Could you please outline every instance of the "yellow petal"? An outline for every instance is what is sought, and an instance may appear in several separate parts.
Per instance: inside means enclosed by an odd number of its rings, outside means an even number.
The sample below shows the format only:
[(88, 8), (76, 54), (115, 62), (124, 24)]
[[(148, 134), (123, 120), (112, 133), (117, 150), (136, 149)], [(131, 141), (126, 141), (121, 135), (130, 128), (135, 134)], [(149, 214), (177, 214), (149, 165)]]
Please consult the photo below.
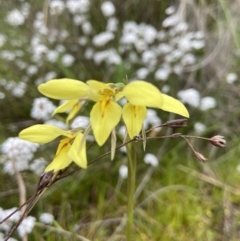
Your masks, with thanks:
[(128, 103), (124, 105), (123, 110), (122, 116), (124, 121), (127, 128), (127, 131), (131, 139), (135, 136), (138, 135), (142, 128), (143, 123), (145, 118), (147, 114), (147, 111), (145, 107), (143, 106), (136, 106), (132, 105), (129, 103)]
[(55, 172), (63, 169), (67, 167), (72, 161), (70, 157), (68, 157), (68, 152), (71, 146), (69, 143), (70, 139), (68, 138), (66, 138), (62, 140), (59, 145), (54, 159), (53, 160), (46, 168), (44, 172), (53, 171)]
[(188, 110), (186, 108), (180, 101), (174, 98), (164, 94), (162, 94), (163, 100), (163, 105), (161, 107), (162, 110), (174, 113), (188, 118), (189, 116)]
[(81, 107), (80, 103), (79, 102), (75, 104), (72, 108), (68, 115), (67, 120), (66, 118), (66, 123), (69, 124), (69, 123), (76, 115), (79, 111)]
[(74, 105), (79, 103), (79, 100), (77, 99), (72, 99), (74, 100), (70, 100), (65, 102), (61, 105), (56, 108), (52, 115), (52, 116), (56, 114), (57, 113), (62, 113), (67, 111), (73, 107)]
[(83, 139), (83, 135), (82, 133), (78, 133), (68, 153), (68, 157), (72, 159), (71, 160), (75, 162), (79, 167), (83, 168), (87, 168), (87, 164), (86, 149), (86, 144), (84, 140), (84, 143), (81, 149), (80, 148), (81, 143)]
[(131, 104), (137, 106), (137, 105), (151, 107), (161, 108), (161, 107), (163, 103), (162, 93), (153, 85), (147, 82), (143, 81), (134, 81), (125, 86), (125, 87), (123, 91), (125, 95), (125, 96)]
[(59, 136), (62, 135), (69, 137), (72, 137), (73, 135), (70, 131), (66, 131), (54, 126), (50, 125), (45, 125), (37, 124), (39, 125), (34, 125), (21, 131), (19, 134), (19, 136), (21, 139), (37, 143), (42, 144), (47, 143), (53, 140)]
[(109, 136), (114, 127), (119, 123), (121, 116), (121, 107), (116, 103), (112, 101), (109, 101), (103, 108), (101, 104), (103, 104), (101, 102), (97, 102), (93, 107), (90, 114), (90, 120), (94, 135), (97, 142), (99, 146), (103, 145)]
[(88, 80), (86, 83), (89, 85), (90, 89), (89, 95), (89, 99), (90, 99), (97, 102), (102, 96), (102, 95), (98, 94), (102, 91), (107, 90), (112, 91), (111, 87), (109, 85), (99, 81), (93, 80)]
[(51, 98), (56, 99), (75, 99), (85, 97), (88, 95), (89, 87), (84, 83), (80, 81), (71, 79), (55, 79), (47, 82), (38, 86), (38, 90), (44, 95)]

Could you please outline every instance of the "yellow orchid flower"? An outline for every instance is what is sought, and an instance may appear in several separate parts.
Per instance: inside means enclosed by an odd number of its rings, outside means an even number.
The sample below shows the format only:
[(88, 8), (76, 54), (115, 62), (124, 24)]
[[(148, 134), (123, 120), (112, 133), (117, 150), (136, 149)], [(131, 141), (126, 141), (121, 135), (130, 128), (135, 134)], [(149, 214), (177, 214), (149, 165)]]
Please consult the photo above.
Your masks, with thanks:
[(142, 126), (147, 113), (146, 107), (150, 107), (162, 109), (162, 110), (174, 113), (181, 115), (185, 117), (189, 117), (189, 114), (185, 106), (179, 101), (167, 95), (163, 94), (153, 85), (147, 82), (143, 81), (133, 81), (124, 87), (123, 92), (124, 96), (125, 96), (129, 103), (128, 103), (123, 107), (123, 111), (122, 116), (127, 128), (128, 133), (131, 139), (132, 138), (140, 133)]
[[(100, 146), (104, 144), (112, 131), (119, 122), (122, 116), (127, 128), (130, 139), (139, 134), (141, 130), (147, 112), (146, 107), (150, 107), (157, 108), (184, 116), (185, 117), (189, 117), (189, 113), (183, 104), (179, 101), (167, 95), (163, 94), (153, 85), (145, 81), (136, 80), (126, 85), (122, 83), (112, 84), (114, 83), (107, 84), (94, 80), (90, 80), (85, 83), (79, 81), (68, 79), (62, 79), (58, 80), (51, 80), (46, 83), (39, 86), (39, 91), (46, 96), (57, 99), (68, 99), (70, 100), (83, 98), (95, 101), (95, 103), (90, 113), (90, 121), (96, 141)], [(129, 101), (122, 107), (116, 102), (119, 100), (124, 96)]]
[[(46, 167), (45, 172), (52, 171), (56, 172), (67, 167), (72, 161), (82, 168), (87, 168), (86, 147), (85, 142), (83, 139), (83, 135), (80, 131), (76, 132), (67, 130), (63, 130), (57, 127), (49, 125), (44, 125), (38, 124), (25, 129), (19, 133), (19, 137), (24, 140), (25, 140), (41, 144), (47, 143), (62, 135), (67, 137), (60, 141), (56, 154), (52, 162)], [(79, 149), (81, 144), (82, 146), (81, 150)], [(84, 141), (83, 146), (82, 141)]]
[(104, 144), (107, 139), (112, 131), (119, 122), (121, 118), (122, 110), (120, 105), (116, 103), (116, 99), (119, 95), (119, 90), (114, 86), (116, 85), (102, 83), (94, 80), (90, 80), (86, 82), (90, 87), (91, 93), (90, 91), (89, 98), (97, 102), (93, 107), (90, 113), (90, 120), (91, 126), (93, 130), (93, 133), (97, 142), (100, 146)]

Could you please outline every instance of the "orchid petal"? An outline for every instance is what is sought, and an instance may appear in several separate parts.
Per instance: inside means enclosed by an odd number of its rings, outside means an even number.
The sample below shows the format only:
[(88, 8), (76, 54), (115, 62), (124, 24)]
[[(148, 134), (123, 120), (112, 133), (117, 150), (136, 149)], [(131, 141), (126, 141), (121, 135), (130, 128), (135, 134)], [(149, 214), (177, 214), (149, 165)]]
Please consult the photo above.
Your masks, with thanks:
[(128, 103), (124, 105), (123, 110), (122, 116), (124, 121), (127, 128), (128, 133), (130, 138), (132, 139), (134, 136), (138, 135), (142, 128), (143, 123), (145, 118), (147, 114), (147, 109), (143, 106), (135, 106), (129, 103)]
[(34, 125), (21, 131), (19, 134), (19, 136), (21, 139), (37, 143), (42, 144), (47, 143), (53, 140), (59, 136), (62, 135), (69, 137), (73, 137), (74, 135), (70, 131), (66, 131), (54, 126), (50, 125), (45, 125), (37, 124), (39, 125)]
[(68, 138), (64, 138), (66, 139), (61, 140), (56, 153), (55, 157), (51, 163), (47, 166), (44, 172), (47, 172), (52, 171), (56, 172), (65, 168), (69, 165), (72, 161), (70, 157), (68, 157), (68, 152), (71, 146), (70, 143), (69, 145), (70, 139)]
[(162, 93), (153, 85), (147, 82), (143, 81), (133, 81), (124, 87), (123, 91), (128, 101), (133, 105), (137, 106), (137, 105), (150, 107), (161, 108), (161, 107), (163, 103)]
[(72, 159), (71, 160), (75, 162), (79, 167), (83, 168), (87, 168), (87, 164), (86, 149), (86, 143), (84, 140), (84, 144), (83, 144), (81, 149), (79, 149), (81, 144), (83, 140), (83, 135), (82, 133), (78, 133), (68, 153), (68, 157)]
[(89, 95), (89, 99), (90, 99), (96, 102), (99, 101), (102, 96), (100, 93), (101, 91), (106, 90), (112, 91), (111, 87), (109, 85), (99, 81), (93, 80), (88, 80), (86, 83), (89, 85), (90, 89)]
[(108, 101), (103, 107), (103, 102), (97, 102), (93, 107), (90, 114), (90, 120), (94, 135), (97, 142), (99, 146), (103, 145), (109, 136), (114, 127), (119, 123), (121, 116), (121, 107), (116, 103), (112, 101)]
[(77, 99), (72, 99), (74, 100), (70, 100), (65, 102), (56, 108), (52, 115), (53, 116), (57, 113), (62, 113), (67, 111), (73, 107), (75, 105), (79, 103), (79, 100)]
[(66, 118), (66, 123), (69, 124), (69, 123), (76, 115), (79, 111), (81, 107), (80, 103), (79, 102), (75, 104), (72, 108), (68, 115), (67, 120)]
[(175, 113), (188, 118), (189, 116), (188, 110), (186, 108), (180, 101), (170, 96), (163, 94), (162, 93), (163, 100), (163, 104), (161, 108), (162, 110), (170, 112)]
[(70, 99), (68, 100), (86, 97), (88, 95), (89, 89), (88, 85), (80, 81), (71, 79), (55, 79), (47, 82), (38, 86), (38, 90), (44, 95), (51, 98), (56, 99)]

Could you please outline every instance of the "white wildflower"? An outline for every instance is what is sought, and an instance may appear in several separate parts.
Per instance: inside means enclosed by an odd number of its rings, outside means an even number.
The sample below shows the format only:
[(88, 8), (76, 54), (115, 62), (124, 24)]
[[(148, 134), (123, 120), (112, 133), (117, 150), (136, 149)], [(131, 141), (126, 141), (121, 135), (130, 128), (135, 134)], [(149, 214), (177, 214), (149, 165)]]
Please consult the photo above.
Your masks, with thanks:
[(229, 73), (226, 78), (226, 82), (229, 84), (231, 84), (235, 82), (238, 78), (238, 75), (235, 73)]
[(148, 69), (143, 67), (143, 68), (138, 69), (136, 73), (136, 77), (139, 79), (145, 79), (149, 73), (149, 70)]
[(142, 59), (143, 63), (148, 64), (146, 65), (151, 65), (151, 66), (155, 64), (156, 64), (157, 60), (157, 56), (155, 51), (151, 50), (147, 50), (145, 51), (144, 51), (142, 55)]
[(114, 17), (112, 17), (108, 19), (107, 24), (106, 30), (112, 32), (116, 31), (117, 29), (118, 23), (118, 19)]
[(11, 91), (12, 95), (16, 96), (17, 97), (22, 97), (25, 93), (27, 86), (27, 84), (23, 82), (18, 82), (20, 83), (16, 83), (14, 87), (13, 87)]
[(174, 48), (170, 45), (165, 43), (162, 43), (158, 45), (157, 50), (160, 55), (166, 54), (170, 53), (173, 49)]
[(40, 176), (44, 171), (44, 170), (46, 167), (48, 163), (47, 162), (44, 158), (40, 157), (42, 158), (40, 158), (33, 160), (33, 161), (29, 166), (29, 170), (33, 171), (35, 173)]
[(24, 24), (25, 20), (25, 18), (23, 14), (18, 9), (14, 9), (9, 12), (8, 13), (5, 19), (6, 22), (13, 26), (19, 26)]
[(71, 125), (72, 130), (73, 129), (78, 128), (86, 128), (89, 124), (90, 122), (89, 117), (83, 116), (77, 116), (73, 121)]
[(170, 90), (170, 86), (168, 85), (163, 85), (161, 91), (164, 93), (168, 93)]
[(197, 50), (201, 49), (205, 46), (205, 42), (202, 40), (192, 40), (191, 44), (192, 48)]
[(86, 35), (88, 35), (92, 33), (92, 26), (90, 22), (88, 21), (87, 21), (83, 23), (82, 26), (83, 33)]
[(75, 60), (74, 56), (73, 56), (69, 54), (65, 54), (63, 55), (61, 60), (64, 66), (69, 67), (73, 65), (71, 64), (73, 64)]
[(146, 129), (150, 127), (148, 126), (156, 126), (161, 124), (161, 119), (157, 116), (157, 112), (155, 110), (151, 109), (147, 109), (147, 115), (144, 121), (144, 128)]
[(204, 33), (202, 31), (198, 31), (194, 33), (194, 38), (197, 39), (203, 39), (204, 37)]
[(55, 49), (56, 49), (56, 51), (60, 53), (64, 53), (66, 50), (65, 46), (58, 44), (60, 45), (57, 45)]
[(17, 137), (9, 137), (1, 146), (1, 152), (5, 155), (6, 159), (3, 169), (4, 171), (5, 172), (11, 175), (13, 175), (15, 171), (14, 172), (13, 161), (15, 165), (18, 171), (28, 170), (28, 163), (33, 157), (33, 155), (36, 151), (39, 146), (38, 144), (26, 141), (21, 139)]
[(97, 64), (102, 64), (100, 63), (104, 62), (110, 65), (113, 64), (115, 64), (116, 65), (121, 63), (121, 59), (119, 55), (118, 54), (115, 49), (111, 49), (107, 50), (101, 51), (94, 53), (93, 58), (94, 62)]
[(119, 65), (121, 62), (122, 61), (120, 56), (116, 51), (115, 49), (111, 49), (113, 50), (109, 51), (109, 53), (106, 63), (109, 65)]
[(24, 219), (18, 227), (17, 230), (20, 237), (22, 237), (27, 234), (31, 233), (36, 221), (35, 217), (29, 216), (28, 217)]
[(48, 120), (43, 123), (45, 124), (52, 125), (57, 127), (61, 129), (67, 129), (67, 125), (63, 122), (58, 120), (52, 119), (50, 120)]
[(56, 78), (57, 75), (56, 72), (51, 71), (51, 72), (46, 73), (45, 78), (46, 81)]
[(49, 99), (44, 97), (39, 97), (41, 98), (35, 98), (32, 106), (31, 113), (31, 117), (38, 120), (48, 120), (55, 109), (56, 108), (53, 104)]
[(10, 61), (13, 61), (14, 60), (16, 56), (15, 53), (12, 52), (7, 50), (3, 50), (0, 55), (2, 59)]
[(158, 160), (156, 156), (152, 154), (148, 153), (144, 156), (144, 162), (147, 164), (149, 164), (154, 167), (158, 166)]
[(65, 7), (65, 3), (63, 1), (59, 0), (51, 0), (49, 5), (50, 13), (50, 14), (54, 15), (58, 15), (62, 14), (63, 10), (64, 12)]
[(174, 26), (179, 22), (179, 16), (178, 14), (175, 14), (171, 15), (165, 19), (162, 23), (162, 26), (166, 28)]
[(161, 41), (165, 39), (167, 35), (166, 32), (167, 31), (161, 30), (160, 30), (157, 35), (157, 39)]
[(183, 69), (182, 65), (178, 64), (176, 64), (175, 66), (174, 64), (173, 71), (174, 73), (178, 75), (181, 75), (183, 73)]
[(4, 93), (0, 91), (0, 99), (4, 99), (5, 97), (5, 93)]
[(127, 132), (126, 127), (127, 126), (123, 125), (119, 128), (118, 133), (124, 138), (125, 137)]
[(119, 169), (119, 175), (120, 175), (122, 179), (126, 179), (128, 176), (128, 167), (125, 165), (121, 165)]
[(162, 80), (164, 81), (168, 79), (170, 74), (171, 74), (171, 69), (170, 67), (168, 68), (162, 67), (158, 69), (155, 73), (155, 78), (158, 80)]
[(5, 35), (1, 34), (0, 35), (0, 47), (1, 47), (5, 44), (7, 39)]
[(173, 14), (176, 10), (174, 6), (169, 6), (171, 7), (166, 8), (165, 12), (168, 16), (169, 15)]
[(54, 220), (54, 216), (52, 214), (48, 213), (42, 213), (39, 219), (40, 221), (41, 222), (45, 224), (52, 224), (52, 223)]
[(64, 40), (68, 37), (69, 37), (70, 34), (69, 33), (67, 30), (63, 29), (64, 30), (61, 30), (59, 34), (60, 40)]
[(91, 48), (87, 48), (84, 54), (85, 58), (88, 59), (92, 59), (94, 54), (94, 50)]
[(176, 32), (177, 33), (185, 32), (188, 28), (188, 24), (185, 22), (179, 22), (175, 27), (174, 29)]
[(180, 38), (178, 41), (177, 45), (179, 49), (180, 50), (184, 52), (190, 51), (192, 47), (192, 40), (185, 35), (185, 36)]
[(139, 34), (141, 34), (144, 39), (145, 40), (147, 44), (152, 44), (155, 40), (157, 37), (158, 33), (156, 29), (152, 26), (147, 24), (143, 24), (143, 23), (138, 26), (138, 30)]
[(185, 55), (184, 55), (182, 59), (181, 58), (181, 62), (184, 66), (188, 65), (191, 65), (196, 63), (196, 58), (193, 54), (189, 53)]
[(37, 73), (38, 69), (38, 67), (34, 65), (30, 65), (30, 67), (29, 65), (26, 71), (28, 75), (33, 75)]
[(88, 39), (84, 36), (82, 36), (78, 38), (78, 42), (81, 46), (85, 46), (88, 42)]
[(93, 40), (93, 45), (97, 46), (97, 47), (106, 45), (108, 42), (114, 39), (114, 34), (111, 32), (103, 32), (99, 34), (95, 36), (94, 35), (92, 42)]
[(183, 53), (180, 49), (176, 49), (172, 51), (172, 52), (165, 56), (165, 61), (168, 63), (172, 63), (178, 61), (183, 55)]
[(215, 108), (217, 104), (215, 99), (212, 97), (205, 97), (201, 99), (200, 105), (200, 109), (203, 111), (205, 111), (212, 108)]
[(198, 107), (200, 104), (200, 95), (199, 91), (195, 90), (197, 89), (190, 88), (190, 89), (183, 90), (178, 92), (177, 96), (178, 96), (183, 103), (186, 103), (194, 107)]
[(115, 7), (111, 1), (106, 1), (102, 3), (101, 6), (101, 10), (103, 14), (105, 17), (109, 17), (113, 15), (115, 12)]
[(74, 24), (78, 26), (79, 26), (85, 22), (86, 20), (86, 16), (84, 15), (74, 15), (73, 20)]
[(66, 2), (66, 6), (70, 13), (75, 14), (80, 13), (84, 13), (88, 12), (90, 5), (90, 1), (88, 0), (67, 0)]
[(202, 134), (206, 129), (206, 127), (203, 123), (197, 122), (194, 124), (194, 129), (197, 133), (198, 134)]
[(137, 39), (134, 43), (135, 46), (138, 52), (142, 52), (148, 49), (148, 46), (146, 42), (142, 39)]

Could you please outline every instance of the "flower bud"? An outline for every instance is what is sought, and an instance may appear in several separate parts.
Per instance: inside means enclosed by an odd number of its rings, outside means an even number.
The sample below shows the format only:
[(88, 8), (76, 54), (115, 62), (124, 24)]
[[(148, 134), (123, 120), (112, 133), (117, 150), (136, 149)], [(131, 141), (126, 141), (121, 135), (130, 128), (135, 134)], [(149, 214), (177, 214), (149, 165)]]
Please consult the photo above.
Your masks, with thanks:
[(226, 139), (225, 141), (224, 136), (216, 135), (217, 136), (212, 136), (214, 137), (210, 138), (210, 142), (214, 145), (218, 147), (225, 147), (226, 145)]
[(207, 160), (206, 156), (205, 158), (201, 153), (195, 151), (194, 154), (195, 156), (200, 162), (205, 163)]

